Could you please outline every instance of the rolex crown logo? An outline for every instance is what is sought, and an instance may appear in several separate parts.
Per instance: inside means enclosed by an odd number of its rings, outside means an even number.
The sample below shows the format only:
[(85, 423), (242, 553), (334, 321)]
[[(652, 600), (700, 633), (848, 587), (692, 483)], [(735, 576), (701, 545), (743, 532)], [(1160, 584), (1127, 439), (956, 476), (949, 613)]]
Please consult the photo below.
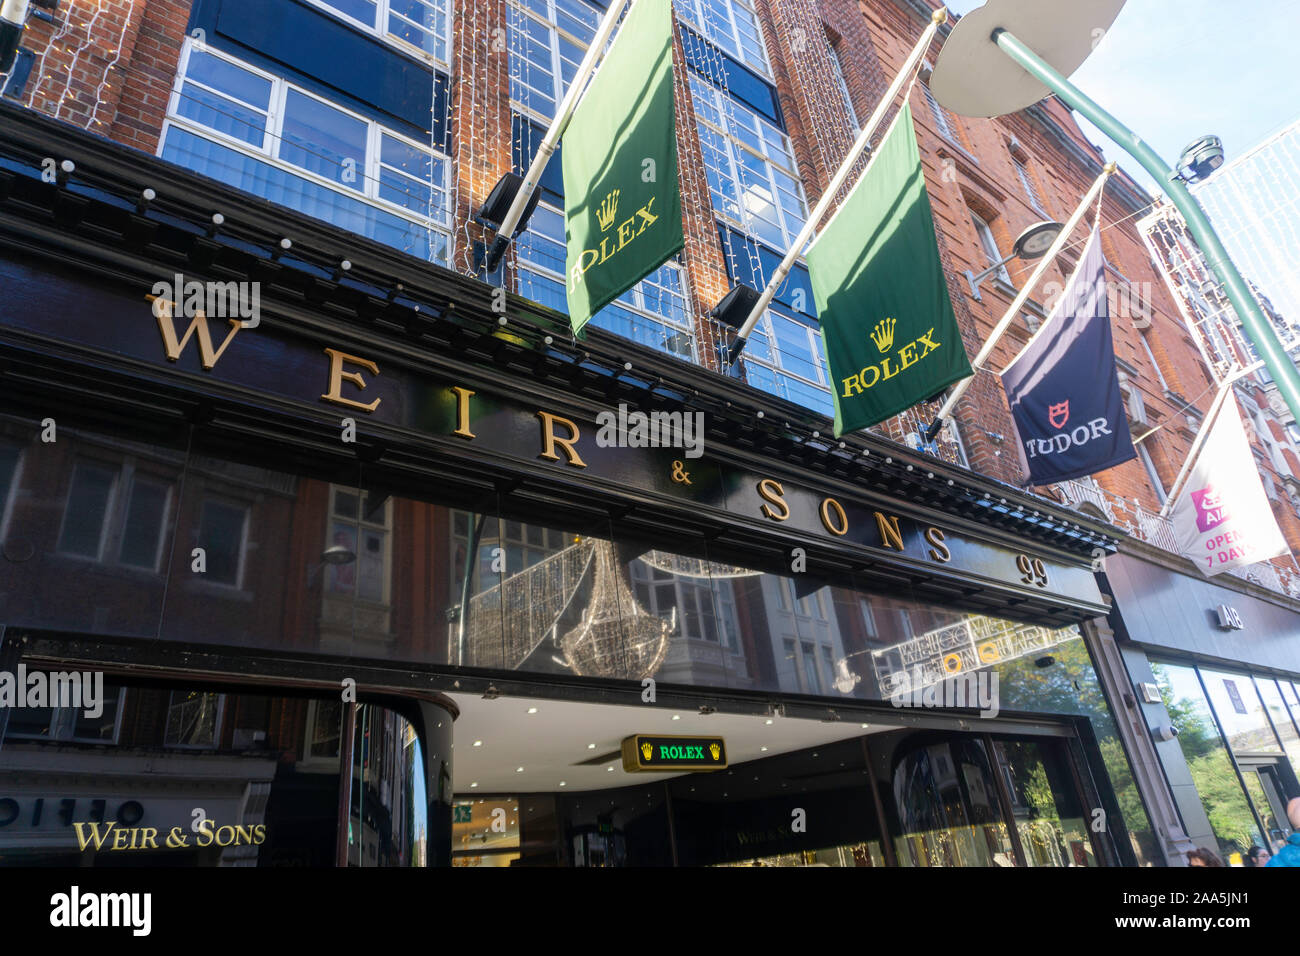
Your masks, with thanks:
[(718, 761), (720, 759), (721, 749), (717, 743), (712, 743), (709, 747), (710, 752), (714, 761)]
[(887, 318), (877, 323), (875, 328), (870, 334), (873, 342), (881, 353), (885, 353), (892, 347), (896, 325), (895, 319)]
[(648, 761), (653, 757), (653, 746), (648, 742), (642, 743), (640, 748), (645, 760)]
[(613, 224), (615, 219), (620, 191), (616, 189), (608, 193), (597, 209), (597, 216), (599, 225), (602, 231), (608, 230)]

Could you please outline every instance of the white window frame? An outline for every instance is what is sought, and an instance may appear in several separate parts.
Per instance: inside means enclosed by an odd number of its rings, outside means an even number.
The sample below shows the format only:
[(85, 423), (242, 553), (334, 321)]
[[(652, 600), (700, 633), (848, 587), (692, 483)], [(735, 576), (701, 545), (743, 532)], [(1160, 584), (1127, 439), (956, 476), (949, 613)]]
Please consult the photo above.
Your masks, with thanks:
[[(451, 226), (451, 190), (448, 182), (452, 159), (431, 144), (413, 139), (333, 101), (208, 45), (187, 38), (183, 47), (156, 154), (162, 157), (170, 128), (174, 126), (347, 197), (371, 205), (438, 233), (445, 239), (448, 256), (452, 254), (454, 236)], [(358, 171), (363, 186), (360, 190), (339, 183), (283, 159), (278, 155), (289, 89), (367, 125), (365, 153)], [(442, 219), (417, 213), (379, 195), (382, 136), (388, 136), (430, 155), (433, 163), (442, 165), (442, 180), (432, 182), (432, 188), (442, 194)], [(213, 129), (179, 114), (183, 86), (187, 82), (267, 116), (261, 148), (256, 147), (244, 140)], [(272, 83), (267, 108), (245, 102), (225, 91), (215, 89), (188, 77), (190, 57), (195, 49)]]
[(1049, 216), (1032, 180), (1032, 175), (1026, 164), (1013, 155), (1011, 157), (1019, 179), (1033, 209), (1045, 216)]
[(213, 727), (213, 740), (209, 743), (171, 743), (167, 742), (172, 720), (172, 713), (173, 707), (177, 706), (173, 701), (176, 694), (182, 692), (175, 690), (170, 690), (168, 697), (167, 712), (164, 728), (163, 746), (168, 749), (200, 751), (207, 750), (214, 750), (219, 748), (223, 720), (225, 716), (226, 698), (225, 693), (202, 693), (202, 697), (217, 697), (216, 710)]
[[(988, 260), (985, 267), (993, 266), (1005, 258), (998, 247), (996, 238), (989, 223), (973, 210), (968, 207), (968, 211), (982, 248)], [(1003, 282), (1008, 286), (1012, 285), (1011, 278), (1005, 264), (1001, 264), (993, 277)]]
[[(116, 462), (109, 462), (95, 457), (79, 456), (74, 459), (72, 476), (79, 465), (86, 464), (114, 472), (113, 482), (101, 526), (97, 554), (93, 556), (61, 550), (61, 543), (68, 516), (68, 503), (65, 498), (64, 511), (57, 540), (59, 547), (57, 553), (75, 559), (94, 562), (145, 573), (159, 574), (165, 551), (165, 544), (176, 493), (175, 483), (163, 477), (138, 467), (134, 458), (128, 457)], [(154, 548), (154, 562), (150, 565), (140, 565), (123, 562), (121, 554), (128, 515), (138, 476), (152, 483), (165, 487), (166, 494)], [(7, 529), (9, 506), (5, 505), (0, 515), (4, 518), (0, 524), (0, 540)], [(70, 497), (73, 487), (71, 482), (67, 491)], [(21, 468), (23, 457), (20, 453), (19, 464)], [(20, 474), (16, 469), (15, 482)]]
[[(403, 14), (391, 9), (391, 0), (374, 0), (376, 8), (376, 22), (368, 24), (339, 9), (326, 0), (306, 0), (312, 5), (339, 20), (383, 41), (407, 54), (448, 70), (452, 56), (451, 40), (452, 28), (451, 24), (452, 10), (450, 0), (443, 0), (444, 27), (446, 32), (441, 35), (435, 34), (441, 41), (447, 56), (441, 58), (399, 36), (387, 32), (389, 14), (394, 13), (401, 19), (420, 27)], [(431, 5), (438, 7), (436, 0), (430, 0)]]
[[(708, 25), (715, 21), (706, 18), (701, 0), (675, 0), (673, 7), (676, 14), (685, 22), (691, 25), (706, 40), (747, 68), (770, 82), (773, 78), (763, 27), (756, 10), (748, 4), (733, 0), (719, 0), (727, 9), (728, 22), (717, 26), (725, 26), (737, 50), (734, 54), (720, 45), (710, 34)], [(763, 62), (757, 65), (746, 59), (745, 50), (737, 25), (735, 11), (737, 6), (749, 13), (754, 25), (759, 51)]]
[[(782, 252), (790, 247), (801, 231), (809, 214), (807, 198), (791, 144), (780, 159), (768, 153), (768, 137), (760, 135), (764, 148), (761, 152), (754, 149), (731, 130), (722, 128), (702, 116), (700, 109), (695, 109), (697, 125), (706, 127), (718, 135), (727, 146), (730, 169), (726, 177), (721, 170), (714, 170), (720, 179), (729, 178), (735, 185), (735, 194), (731, 197), (744, 218), (746, 176), (742, 176), (738, 151), (743, 150), (761, 161), (766, 172), (765, 186), (773, 198), (772, 205), (778, 219), (776, 224), (783, 235)], [(691, 73), (688, 83), (693, 103), (700, 92), (715, 98), (710, 105), (712, 110), (730, 126), (731, 111), (739, 110), (751, 114), (759, 125), (760, 133), (765, 133), (764, 127), (775, 133), (783, 143), (789, 144), (789, 136), (758, 113), (742, 105), (701, 76)], [(780, 191), (772, 173), (773, 169), (779, 170), (796, 184), (802, 216), (797, 223), (791, 220), (779, 197)], [(735, 227), (741, 234), (770, 245), (770, 241), (755, 234), (749, 224), (715, 205), (713, 211), (716, 218)]]
[[(550, 20), (544, 19), (535, 11), (515, 0), (507, 0), (507, 30), (509, 34), (514, 16), (526, 17), (547, 29), (552, 76), (556, 84), (552, 96), (557, 110), (567, 91), (564, 81), (561, 50), (559, 41), (562, 37), (585, 54), (590, 45), (591, 38), (579, 37), (559, 27), (554, 0), (545, 0), (549, 16), (556, 17)], [(537, 119), (544, 128), (550, 125), (555, 113), (545, 114), (516, 100), (512, 93), (511, 98), (512, 109), (523, 117)], [(594, 37), (603, 13), (583, 0), (574, 1), (589, 7), (598, 17), (592, 27)], [(512, 41), (508, 45), (507, 54), (509, 58), (523, 55), (516, 53)], [(513, 69), (508, 66), (507, 83), (513, 81)]]
[[(332, 530), (335, 523), (344, 523), (356, 529), (357, 534), (355, 559), (350, 565), (358, 570), (354, 576), (352, 592), (348, 595), (329, 590), (327, 583), (322, 585), (322, 593), (326, 601), (353, 601), (368, 606), (387, 609), (391, 607), (391, 593), (393, 566), (393, 528), (392, 521), (393, 499), (389, 497), (383, 502), (383, 521), (364, 518), (362, 511), (368, 490), (337, 484), (331, 484), (325, 531), (325, 548), (332, 545)], [(360, 580), (359, 571), (362, 555), (363, 534), (365, 530), (383, 532), (384, 542), (382, 595), (379, 601), (359, 595)], [(351, 518), (339, 515), (335, 510), (337, 497), (340, 492), (353, 495), (357, 498), (357, 517)]]
[(936, 127), (936, 131), (945, 139), (957, 145), (956, 132), (946, 111), (938, 102), (931, 92), (928, 83), (922, 82), (920, 86)]
[(1163, 506), (1167, 501), (1167, 493), (1162, 481), (1159, 476), (1145, 443), (1140, 443), (1135, 446), (1146, 471), (1150, 482), (1157, 495), (1159, 501)]
[(47, 743), (75, 743), (109, 745), (117, 745), (119, 741), (124, 704), (128, 690), (125, 686), (117, 685), (116, 709), (111, 739), (81, 737), (73, 736), (78, 715), (84, 712), (85, 708), (61, 707), (52, 707), (49, 726), (51, 732), (47, 735), (31, 734), (10, 729), (6, 733), (6, 737), (16, 740), (37, 740)]
[(828, 45), (834, 78), (844, 102), (847, 116), (854, 130), (859, 130), (861, 125), (853, 104), (842, 61), (836, 47), (828, 41)]
[(1155, 373), (1163, 391), (1167, 392), (1170, 390), (1168, 384), (1149, 344), (1146, 334), (1139, 332), (1138, 337)]

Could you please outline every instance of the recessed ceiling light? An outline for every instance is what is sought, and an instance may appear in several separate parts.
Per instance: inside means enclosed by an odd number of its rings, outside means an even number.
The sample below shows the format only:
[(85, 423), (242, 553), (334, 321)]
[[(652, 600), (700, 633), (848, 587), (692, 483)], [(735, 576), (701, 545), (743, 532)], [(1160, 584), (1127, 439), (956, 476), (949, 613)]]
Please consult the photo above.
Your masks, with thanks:
[(768, 725), (772, 725), (774, 721), (770, 718), (769, 718), (764, 722)]
[(475, 788), (479, 787), (477, 782), (472, 782), (470, 786), (472, 787), (470, 788)]
[(522, 773), (525, 769), (521, 766), (516, 768), (516, 772), (518, 773)]
[(560, 787), (564, 787), (567, 785), (566, 781), (560, 781), (559, 785)]
[(615, 768), (612, 765), (607, 768), (607, 772), (613, 772)]
[(760, 752), (765, 752), (769, 751), (767, 746), (763, 746), (761, 747), (760, 748)]
[(861, 726), (862, 729), (867, 729), (869, 725), (866, 723), (862, 723)]
[(483, 740), (476, 740), (472, 743), (474, 747), (481, 747), (483, 742), (481, 741)]
[(680, 715), (675, 714), (672, 716), (672, 720), (676, 721), (680, 719)]
[(527, 711), (528, 714), (533, 714), (537, 713), (538, 709), (535, 707), (530, 707)]
[(590, 743), (587, 745), (587, 749), (594, 749), (596, 748), (596, 744), (594, 743)]

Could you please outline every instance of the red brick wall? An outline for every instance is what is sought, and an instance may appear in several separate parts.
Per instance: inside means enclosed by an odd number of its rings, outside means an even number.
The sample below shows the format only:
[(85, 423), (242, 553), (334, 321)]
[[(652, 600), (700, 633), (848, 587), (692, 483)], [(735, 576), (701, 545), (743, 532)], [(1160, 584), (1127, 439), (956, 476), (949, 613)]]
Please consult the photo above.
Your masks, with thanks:
[(35, 109), (148, 152), (155, 153), (191, 5), (183, 0), (64, 0), (55, 12), (53, 25), (33, 15), (29, 19), (22, 45), (38, 55), (22, 101)]

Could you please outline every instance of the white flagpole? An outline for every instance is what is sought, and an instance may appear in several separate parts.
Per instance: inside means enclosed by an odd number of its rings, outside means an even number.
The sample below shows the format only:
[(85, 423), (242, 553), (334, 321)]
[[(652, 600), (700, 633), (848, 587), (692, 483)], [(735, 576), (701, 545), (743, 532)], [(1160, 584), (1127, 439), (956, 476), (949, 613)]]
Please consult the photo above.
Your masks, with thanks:
[(941, 5), (932, 15), (931, 21), (867, 123), (863, 128), (784, 258), (772, 275), (732, 343), (727, 356), (727, 365), (733, 365), (746, 345), (747, 339), (814, 233), (852, 170), (852, 166), (865, 150), (898, 94), (923, 59), (935, 34), (948, 17), (948, 10)]
[[(503, 220), (498, 227), (496, 239), (488, 254), (486, 261), (487, 272), (491, 273), (504, 253), (555, 148), (567, 127), (590, 77), (594, 71), (617, 24), (622, 4), (619, 0), (613, 0), (600, 24), (572, 81)], [(636, 0), (628, 0), (627, 13), (631, 12)]]
[[(934, 423), (926, 430), (925, 438), (931, 442), (939, 431), (945, 418), (949, 416), (986, 362), (1006, 329), (1018, 318), (1021, 309), (1059, 253), (1069, 241), (1072, 233), (1085, 216), (1093, 200), (1098, 198), (1107, 180), (1117, 170), (1117, 165), (1113, 162), (1107, 164), (1045, 255), (1040, 259), (1036, 268), (1015, 299), (985, 341), (980, 351), (971, 364), (974, 374), (958, 383), (944, 402), (936, 416)], [(1045, 322), (1036, 334), (1040, 334), (1046, 326)]]
[(1236, 381), (1263, 367), (1265, 363), (1261, 361), (1238, 370), (1224, 379), (1194, 441), (1186, 459), (1167, 496), (1166, 501), (1160, 512), (1161, 517), (1167, 516), (1174, 504), (1179, 493), (1214, 425), (1220, 412)]

